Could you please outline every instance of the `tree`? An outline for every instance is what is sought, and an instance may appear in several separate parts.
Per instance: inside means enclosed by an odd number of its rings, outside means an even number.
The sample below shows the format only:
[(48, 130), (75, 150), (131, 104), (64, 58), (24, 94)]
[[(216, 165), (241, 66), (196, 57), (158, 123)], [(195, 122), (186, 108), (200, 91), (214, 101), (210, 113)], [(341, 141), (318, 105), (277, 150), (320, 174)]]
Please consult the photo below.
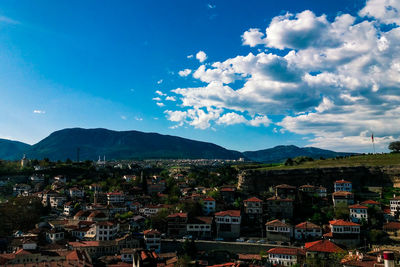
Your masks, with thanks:
[(394, 141), (396, 142), (391, 142), (388, 147), (388, 149), (395, 153), (396, 153), (400, 152), (400, 141)]

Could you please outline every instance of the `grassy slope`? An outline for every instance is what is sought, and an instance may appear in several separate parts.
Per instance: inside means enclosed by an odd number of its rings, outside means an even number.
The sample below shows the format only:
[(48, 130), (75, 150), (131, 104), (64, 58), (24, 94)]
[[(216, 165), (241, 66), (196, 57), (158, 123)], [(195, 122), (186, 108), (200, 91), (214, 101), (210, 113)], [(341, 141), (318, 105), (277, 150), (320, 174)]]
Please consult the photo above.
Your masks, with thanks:
[(258, 164), (238, 165), (237, 167), (240, 169), (246, 169), (269, 170), (299, 169), (310, 168), (318, 168), (341, 167), (368, 166), (385, 166), (400, 165), (400, 153), (395, 154), (386, 154), (364, 155), (353, 156), (340, 159), (335, 159), (317, 160), (310, 162), (306, 162), (300, 165), (290, 166), (285, 166), (282, 164)]

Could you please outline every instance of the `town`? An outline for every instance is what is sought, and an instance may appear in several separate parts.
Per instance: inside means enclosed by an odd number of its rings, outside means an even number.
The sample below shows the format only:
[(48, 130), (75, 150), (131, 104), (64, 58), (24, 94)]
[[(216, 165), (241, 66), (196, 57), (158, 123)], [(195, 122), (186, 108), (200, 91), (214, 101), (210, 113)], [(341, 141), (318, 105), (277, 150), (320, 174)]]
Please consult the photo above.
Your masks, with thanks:
[(328, 266), (393, 266), (400, 260), (400, 247), (396, 246), (400, 236), (400, 194), (396, 196), (397, 189), (382, 187), (371, 187), (368, 194), (354, 187), (351, 179), (344, 177), (338, 172), (337, 179), (331, 185), (309, 184), (276, 184), (253, 193), (242, 190), (237, 183), (238, 170), (247, 164), (244, 160), (234, 161), (181, 160), (169, 161), (108, 162), (103, 159), (93, 162), (52, 162), (48, 160), (30, 160), (25, 157), (19, 162), (0, 162), (2, 172), (15, 173), (0, 181), (2, 196), (0, 207), (0, 264), (6, 266), (231, 266)]

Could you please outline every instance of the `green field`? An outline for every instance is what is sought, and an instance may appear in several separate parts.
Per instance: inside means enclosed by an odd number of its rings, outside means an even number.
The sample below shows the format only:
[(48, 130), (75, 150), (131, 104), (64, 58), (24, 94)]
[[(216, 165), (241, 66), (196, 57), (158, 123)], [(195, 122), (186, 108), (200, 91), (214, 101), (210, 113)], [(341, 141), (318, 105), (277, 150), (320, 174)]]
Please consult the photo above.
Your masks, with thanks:
[(318, 168), (341, 167), (370, 166), (387, 166), (400, 165), (400, 153), (389, 153), (387, 154), (373, 154), (353, 156), (342, 158), (334, 159), (316, 160), (302, 163), (301, 165), (286, 166), (283, 164), (255, 164), (253, 163), (237, 166), (237, 168), (242, 169), (254, 169), (273, 170), (288, 169), (311, 168)]

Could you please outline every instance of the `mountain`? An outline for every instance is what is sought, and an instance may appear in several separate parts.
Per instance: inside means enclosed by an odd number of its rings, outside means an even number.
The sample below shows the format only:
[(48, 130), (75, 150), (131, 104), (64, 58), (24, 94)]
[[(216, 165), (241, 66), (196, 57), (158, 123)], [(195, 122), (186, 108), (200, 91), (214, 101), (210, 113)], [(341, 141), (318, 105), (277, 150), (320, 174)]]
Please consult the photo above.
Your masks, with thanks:
[(154, 133), (147, 133), (136, 131), (115, 131), (104, 129), (93, 129), (71, 128), (54, 132), (44, 139), (30, 148), (27, 152), (27, 157), (32, 158), (48, 158), (52, 160), (65, 160), (68, 158), (75, 160), (77, 156), (77, 149), (79, 149), (80, 160), (96, 160), (100, 156), (106, 155), (106, 159), (137, 159), (160, 158), (173, 158), (236, 159), (244, 156), (240, 152), (229, 150), (211, 143), (196, 141), (179, 137)]
[(316, 159), (321, 157), (328, 158), (333, 158), (337, 156), (345, 156), (354, 155), (358, 153), (336, 152), (334, 151), (321, 149), (313, 147), (306, 147), (302, 148), (292, 145), (288, 145), (286, 146), (282, 145), (273, 148), (255, 151), (249, 151), (243, 152), (243, 155), (250, 160), (267, 163), (273, 163), (282, 162), (289, 158), (294, 158), (300, 156), (305, 156), (310, 157)]
[(13, 141), (4, 139), (0, 139), (0, 159), (9, 160), (20, 159), (24, 156), (23, 155), (31, 146), (28, 144), (17, 141)]

